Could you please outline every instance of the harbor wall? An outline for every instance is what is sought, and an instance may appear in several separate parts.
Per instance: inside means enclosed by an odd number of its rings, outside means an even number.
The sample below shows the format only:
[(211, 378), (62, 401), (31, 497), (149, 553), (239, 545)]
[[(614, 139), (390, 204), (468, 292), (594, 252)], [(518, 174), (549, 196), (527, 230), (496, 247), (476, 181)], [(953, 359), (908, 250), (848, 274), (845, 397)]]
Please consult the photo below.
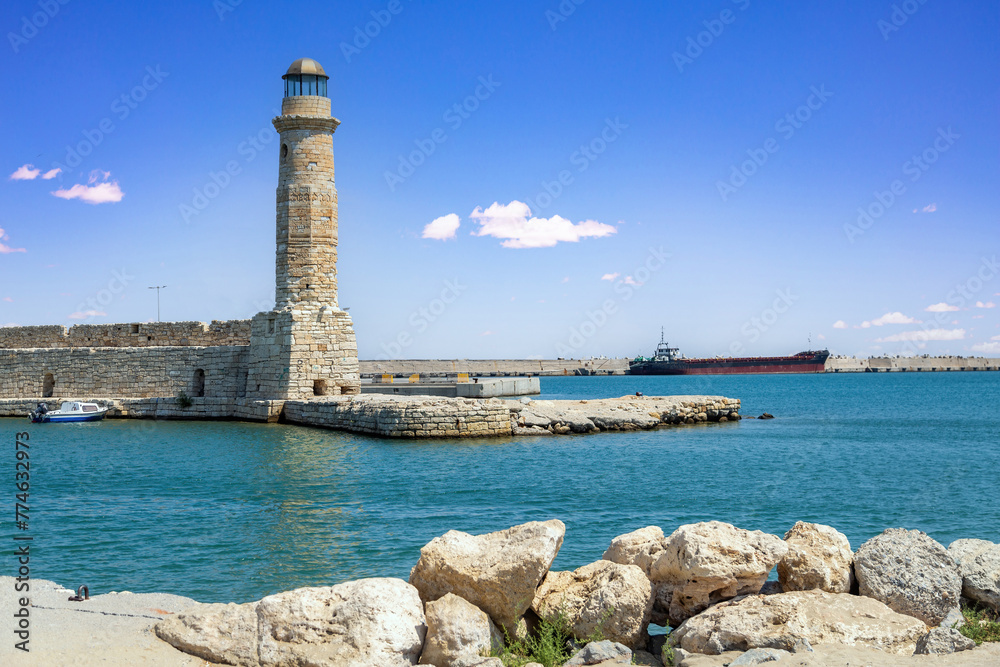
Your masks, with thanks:
[(935, 372), (958, 371), (1000, 371), (1000, 358), (945, 356), (921, 356), (919, 357), (873, 357), (869, 358), (841, 357), (831, 357), (826, 361), (826, 373), (853, 372)]
[(200, 396), (233, 399), (245, 396), (249, 348), (245, 346), (213, 346), (215, 347), (104, 348), (64, 348), (0, 350), (0, 398), (47, 398), (56, 403), (59, 397), (86, 395), (138, 398), (155, 397), (175, 397), (182, 392), (193, 397)]
[(521, 376), (527, 375), (552, 376), (626, 374), (629, 359), (623, 358), (585, 359), (526, 360), (522, 359), (483, 360), (363, 360), (359, 362), (361, 376), (367, 379), (385, 374), (400, 378), (415, 374), (427, 377), (450, 377), (461, 373), (481, 377)]
[(83, 324), (70, 327), (55, 325), (0, 328), (0, 349), (47, 348), (140, 347), (187, 346), (201, 347), (218, 346), (244, 346), (250, 344), (251, 320), (231, 320), (227, 321), (213, 321), (209, 324), (198, 322), (127, 323), (113, 324)]

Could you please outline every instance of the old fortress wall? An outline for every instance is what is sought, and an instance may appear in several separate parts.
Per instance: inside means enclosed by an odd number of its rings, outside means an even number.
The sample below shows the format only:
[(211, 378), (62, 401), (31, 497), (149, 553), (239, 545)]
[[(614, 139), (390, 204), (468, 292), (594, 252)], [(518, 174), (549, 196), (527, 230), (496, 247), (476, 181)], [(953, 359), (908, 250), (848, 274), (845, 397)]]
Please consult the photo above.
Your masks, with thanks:
[(77, 325), (69, 328), (57, 325), (0, 328), (0, 349), (35, 348), (133, 347), (216, 346), (245, 346), (250, 344), (251, 320), (233, 320), (229, 321), (214, 321), (209, 324), (198, 322), (175, 322)]

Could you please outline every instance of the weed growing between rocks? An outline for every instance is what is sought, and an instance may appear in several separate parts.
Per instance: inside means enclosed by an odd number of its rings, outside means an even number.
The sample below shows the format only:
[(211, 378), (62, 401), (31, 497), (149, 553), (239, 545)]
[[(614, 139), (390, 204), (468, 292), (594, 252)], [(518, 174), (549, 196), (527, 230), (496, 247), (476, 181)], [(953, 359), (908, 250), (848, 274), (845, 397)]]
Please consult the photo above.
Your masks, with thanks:
[(182, 389), (179, 393), (176, 399), (181, 408), (187, 408), (193, 406), (193, 401)]
[(574, 637), (569, 619), (566, 613), (561, 610), (550, 617), (540, 619), (535, 633), (521, 640), (513, 640), (508, 634), (505, 647), (492, 651), (491, 656), (500, 658), (505, 667), (521, 667), (530, 662), (537, 662), (546, 667), (561, 667), (581, 647), (590, 642), (602, 641), (604, 637), (600, 629), (596, 630), (593, 634), (582, 640), (578, 640)]
[(998, 614), (987, 608), (979, 606), (963, 606), (962, 613), (965, 618), (965, 624), (958, 630), (965, 636), (974, 641), (978, 646), (984, 642), (1000, 642), (1000, 618)]

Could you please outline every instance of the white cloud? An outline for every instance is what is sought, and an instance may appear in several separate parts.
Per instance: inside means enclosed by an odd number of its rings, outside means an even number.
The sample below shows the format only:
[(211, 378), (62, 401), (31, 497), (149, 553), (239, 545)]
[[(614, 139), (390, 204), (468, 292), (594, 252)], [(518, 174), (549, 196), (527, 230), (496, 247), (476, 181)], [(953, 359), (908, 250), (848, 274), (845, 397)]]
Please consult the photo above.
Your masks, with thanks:
[(45, 180), (50, 180), (55, 177), (62, 172), (62, 168), (54, 168), (44, 173), (41, 177)]
[(25, 164), (19, 168), (9, 176), (9, 180), (33, 180), (38, 177), (40, 173), (40, 169), (35, 168), (30, 164)]
[(561, 282), (565, 284), (566, 283), (570, 282), (570, 278), (567, 276), (568, 277), (564, 277)]
[(493, 335), (494, 332), (488, 330), (481, 333), (480, 336), (488, 336)]
[(5, 231), (0, 227), (0, 254), (8, 254), (18, 252), (24, 253), (27, 250), (24, 248), (14, 248), (7, 245), (3, 242), (9, 238)]
[(477, 207), (469, 216), (481, 225), (473, 234), (479, 236), (491, 236), (495, 238), (504, 239), (501, 245), (508, 248), (534, 248), (555, 246), (558, 242), (575, 242), (588, 237), (604, 237), (617, 233), (616, 227), (592, 220), (586, 220), (575, 224), (568, 220), (557, 215), (547, 218), (532, 217), (528, 204), (515, 200), (504, 206), (496, 202), (486, 209)]
[(90, 204), (113, 203), (120, 202), (124, 195), (117, 181), (108, 181), (111, 172), (96, 170), (90, 174), (88, 185), (78, 184), (74, 185), (69, 189), (60, 189), (51, 193), (57, 197), (65, 199), (79, 199)]
[(626, 276), (623, 282), (628, 285), (638, 286), (642, 286), (642, 283), (635, 281), (632, 276)]
[[(899, 312), (891, 312), (873, 320), (869, 323), (873, 326), (882, 326), (888, 324), (908, 324), (919, 323), (919, 321), (914, 319)], [(861, 325), (865, 328), (866, 322)]]
[(976, 352), (991, 353), (1000, 353), (1000, 342), (992, 342), (988, 343), (982, 343), (971, 346), (971, 350)]
[(600, 280), (609, 281), (613, 281), (619, 277), (621, 273), (614, 272), (616, 273), (607, 273), (602, 276)]
[(916, 342), (961, 340), (965, 338), (965, 329), (954, 329), (950, 330), (942, 329), (932, 329), (934, 330), (904, 332), (877, 339), (876, 342), (897, 342), (912, 341)]
[(837, 320), (832, 326), (836, 329), (844, 329), (848, 328), (848, 325), (842, 320)]
[(15, 300), (11, 297), (8, 296), (3, 298), (3, 301), (8, 302), (12, 302)]
[(860, 327), (855, 327), (858, 328), (862, 328), (866, 329), (871, 327), (871, 322), (869, 321), (865, 321), (861, 323)]
[(975, 305), (976, 308), (988, 309), (996, 307), (996, 305), (993, 301), (987, 302), (977, 301)]
[(106, 316), (108, 314), (104, 311), (92, 310), (87, 311), (81, 311), (75, 312), (67, 316), (69, 320), (70, 319), (86, 319), (90, 317)]
[(817, 336), (819, 340), (826, 340), (826, 337), (822, 334), (818, 334), (818, 336)]
[(943, 302), (931, 305), (924, 309), (927, 312), (950, 312), (957, 311), (960, 309), (956, 306), (953, 306)]
[(422, 238), (441, 240), (456, 239), (456, 232), (460, 225), (460, 217), (453, 213), (437, 218), (425, 226), (422, 234)]

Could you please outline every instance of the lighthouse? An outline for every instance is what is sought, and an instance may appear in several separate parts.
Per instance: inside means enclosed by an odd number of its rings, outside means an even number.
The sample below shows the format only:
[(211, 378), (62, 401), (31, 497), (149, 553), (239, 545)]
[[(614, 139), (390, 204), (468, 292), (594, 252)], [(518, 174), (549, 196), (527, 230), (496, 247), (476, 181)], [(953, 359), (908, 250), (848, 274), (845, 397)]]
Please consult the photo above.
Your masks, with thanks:
[(271, 120), (279, 135), (278, 180), (276, 195), (276, 269), (275, 310), (257, 314), (252, 321), (247, 397), (263, 399), (298, 399), (360, 392), (356, 340), (350, 315), (338, 306), (337, 283), (338, 209), (332, 137), (341, 122), (331, 115), (331, 101), (328, 95), (328, 77), (319, 62), (305, 58), (294, 61), (285, 74), (281, 115)]

